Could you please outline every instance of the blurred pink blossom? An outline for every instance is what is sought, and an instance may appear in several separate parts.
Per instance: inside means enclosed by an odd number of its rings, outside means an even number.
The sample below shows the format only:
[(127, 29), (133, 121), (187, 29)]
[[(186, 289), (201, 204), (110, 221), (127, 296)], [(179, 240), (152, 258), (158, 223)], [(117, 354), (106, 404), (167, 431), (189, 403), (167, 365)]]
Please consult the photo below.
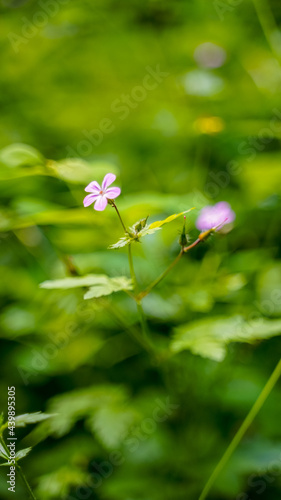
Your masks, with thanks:
[(222, 201), (213, 206), (207, 206), (203, 208), (200, 212), (196, 222), (196, 227), (201, 231), (205, 231), (214, 228), (217, 232), (224, 226), (231, 223), (235, 220), (236, 216), (230, 205), (226, 201)]

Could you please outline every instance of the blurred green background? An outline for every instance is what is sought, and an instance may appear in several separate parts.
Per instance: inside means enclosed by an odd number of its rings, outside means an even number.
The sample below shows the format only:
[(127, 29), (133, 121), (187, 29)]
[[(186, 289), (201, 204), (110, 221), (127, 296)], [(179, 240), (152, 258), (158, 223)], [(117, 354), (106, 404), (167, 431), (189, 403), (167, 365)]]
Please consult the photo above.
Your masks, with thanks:
[[(195, 499), (280, 358), (281, 273), (280, 252), (281, 130), (281, 10), (278, 0), (211, 1), (109, 0), (1, 0), (0, 5), (1, 51), (0, 192), (1, 408), (7, 416), (7, 386), (16, 386), (17, 413), (45, 411), (58, 414), (53, 420), (17, 431), (22, 447), (35, 446), (31, 454), (21, 462), (39, 499), (164, 500)], [(187, 221), (191, 239), (197, 236), (194, 224), (200, 207), (227, 199), (237, 214), (234, 230), (224, 237), (218, 235), (192, 251), (143, 303), (154, 343), (165, 347), (184, 324), (193, 340), (159, 368), (128, 334), (126, 324), (139, 328), (134, 303), (123, 293), (92, 301), (83, 301), (83, 291), (41, 290), (41, 281), (67, 276), (72, 261), (80, 273), (104, 273), (110, 276), (129, 275), (126, 250), (107, 250), (123, 234), (112, 208), (100, 213), (82, 207), (85, 185), (93, 179), (101, 181), (106, 172), (114, 172), (123, 191), (117, 203), (127, 225), (149, 214), (153, 221), (195, 206)], [(280, 386), (275, 389), (209, 495), (210, 500), (278, 500), (281, 494), (280, 415)], [(134, 247), (135, 265), (139, 282), (144, 288), (176, 257), (182, 221), (178, 219)], [(28, 497), (18, 477), (16, 494), (8, 493), (4, 466), (0, 478), (0, 498), (22, 500)], [(152, 415), (168, 400), (175, 406), (158, 422)], [(239, 343), (227, 336), (233, 329)]]

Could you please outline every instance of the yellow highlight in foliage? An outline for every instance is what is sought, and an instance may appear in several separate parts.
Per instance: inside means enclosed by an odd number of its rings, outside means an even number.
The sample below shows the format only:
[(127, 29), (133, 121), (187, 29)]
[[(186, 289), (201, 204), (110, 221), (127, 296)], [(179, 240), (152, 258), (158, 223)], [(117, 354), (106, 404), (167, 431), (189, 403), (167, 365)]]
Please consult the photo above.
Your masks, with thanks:
[(150, 224), (149, 229), (152, 229), (159, 228), (165, 224), (170, 222), (174, 220), (180, 216), (189, 212), (195, 208), (196, 207), (194, 207), (190, 209), (177, 214), (174, 214), (165, 219), (161, 221), (155, 221), (154, 223)]
[(223, 120), (219, 117), (215, 116), (211, 116), (209, 117), (203, 117), (199, 118), (194, 122), (194, 126), (196, 130), (200, 133), (205, 134), (215, 134), (220, 132), (225, 129), (225, 124)]

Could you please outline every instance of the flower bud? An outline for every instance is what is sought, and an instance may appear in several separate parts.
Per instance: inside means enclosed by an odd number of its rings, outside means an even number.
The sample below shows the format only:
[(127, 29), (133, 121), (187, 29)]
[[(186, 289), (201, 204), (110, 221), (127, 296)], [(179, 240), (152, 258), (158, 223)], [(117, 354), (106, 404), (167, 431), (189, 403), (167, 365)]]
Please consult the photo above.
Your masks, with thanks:
[(184, 221), (182, 231), (179, 239), (179, 243), (181, 247), (185, 247), (188, 243), (188, 237), (186, 233), (186, 216), (184, 216)]

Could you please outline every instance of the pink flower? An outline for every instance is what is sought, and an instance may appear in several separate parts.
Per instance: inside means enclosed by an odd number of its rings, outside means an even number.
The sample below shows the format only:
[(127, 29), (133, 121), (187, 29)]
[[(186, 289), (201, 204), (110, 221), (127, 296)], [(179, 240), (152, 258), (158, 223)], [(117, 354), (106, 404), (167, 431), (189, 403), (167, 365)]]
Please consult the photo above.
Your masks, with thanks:
[(92, 181), (85, 189), (85, 191), (91, 193), (85, 197), (83, 201), (84, 207), (87, 207), (93, 203), (94, 203), (94, 209), (98, 211), (103, 211), (106, 207), (108, 203), (108, 200), (112, 200), (116, 198), (120, 195), (121, 191), (120, 187), (108, 187), (116, 180), (116, 175), (111, 173), (107, 173), (104, 178), (101, 187), (96, 181)]
[(205, 231), (214, 228), (217, 232), (224, 226), (231, 223), (235, 220), (236, 216), (230, 205), (226, 202), (222, 201), (213, 206), (207, 206), (203, 208), (200, 212), (196, 222), (196, 227), (201, 231)]

